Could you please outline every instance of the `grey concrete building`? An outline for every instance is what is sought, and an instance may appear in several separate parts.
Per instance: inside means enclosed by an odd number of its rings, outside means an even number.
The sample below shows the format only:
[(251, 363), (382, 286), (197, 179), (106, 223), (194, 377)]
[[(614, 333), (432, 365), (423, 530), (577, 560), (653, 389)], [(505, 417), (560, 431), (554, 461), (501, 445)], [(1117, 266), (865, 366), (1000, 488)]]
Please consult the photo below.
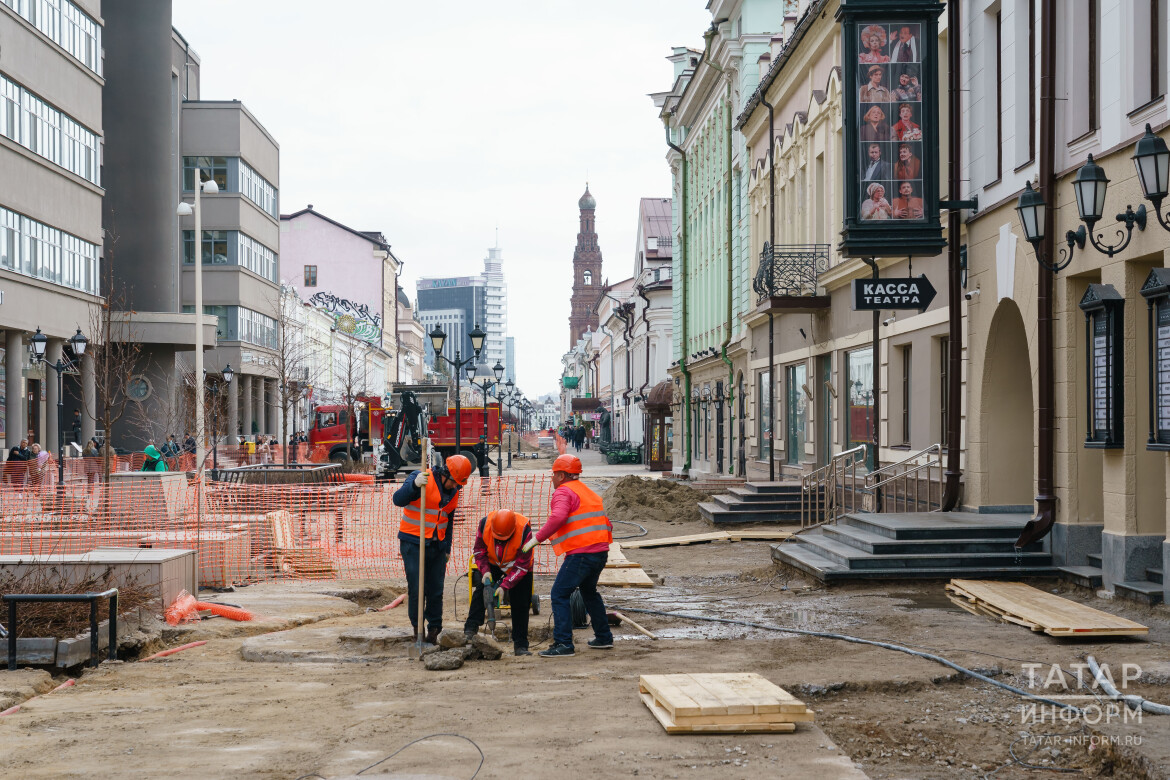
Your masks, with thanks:
[(131, 448), (192, 426), (193, 385), (195, 238), (193, 217), (176, 216), (178, 203), (192, 200), (198, 170), (217, 181), (219, 193), (201, 197), (204, 317), (205, 368), (214, 378), (229, 362), (239, 378), (220, 395), (219, 435), (260, 432), (280, 435), (278, 388), (271, 365), (279, 315), (278, 226), (279, 146), (239, 101), (202, 101), (199, 89), (200, 58), (172, 26), (171, 5), (150, 0), (107, 0), (104, 111), (107, 118), (105, 203), (106, 255), (112, 264), (115, 289), (124, 296), (133, 339), (142, 345), (139, 375), (132, 389), (143, 410), (140, 425), (123, 428), (115, 442)]
[[(26, 437), (57, 452), (57, 378), (55, 372), (30, 363), (28, 340), (38, 327), (50, 338), (46, 357), (73, 359), (67, 340), (79, 328), (86, 332), (100, 299), (102, 227), (103, 47), (102, 3), (97, 0), (63, 0), (50, 4), (0, 1), (0, 262), (0, 329), (4, 330), (0, 410), (1, 434), (6, 450)], [(67, 421), (84, 397), (93, 398), (93, 364), (87, 358), (64, 377)], [(93, 434), (92, 416), (84, 413), (83, 438)]]

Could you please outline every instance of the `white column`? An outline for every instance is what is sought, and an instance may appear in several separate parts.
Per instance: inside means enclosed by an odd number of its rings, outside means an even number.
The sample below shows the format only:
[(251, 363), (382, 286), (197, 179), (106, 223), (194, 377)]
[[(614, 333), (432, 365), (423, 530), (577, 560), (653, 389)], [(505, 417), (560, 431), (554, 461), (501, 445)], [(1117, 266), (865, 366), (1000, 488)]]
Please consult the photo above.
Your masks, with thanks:
[(244, 416), (243, 427), (243, 437), (250, 437), (252, 434), (252, 429), (254, 417), (253, 386), (253, 377), (250, 375), (241, 375), (242, 387), (242, 396), (241, 401), (243, 405)]
[(239, 386), (243, 376), (241, 375), (223, 388), (223, 392), (226, 394), (227, 420), (224, 440), (229, 446), (237, 443), (239, 424)]
[(96, 430), (95, 420), (100, 414), (96, 404), (96, 381), (94, 359), (88, 351), (82, 355), (81, 364), (82, 418), (82, 445), (95, 436)]
[(59, 379), (57, 373), (49, 365), (56, 365), (61, 358), (63, 353), (63, 340), (55, 338), (49, 338), (46, 347), (44, 373), (44, 380), (46, 384), (45, 428), (46, 434), (41, 446), (57, 457), (62, 457), (58, 445), (59, 441), (58, 408), (59, 395), (58, 386)]
[(5, 389), (6, 393), (6, 448), (10, 449), (26, 436), (27, 421), (25, 415), (23, 368), (24, 350), (23, 331), (7, 330), (5, 339), (6, 353), (5, 359), (6, 375)]

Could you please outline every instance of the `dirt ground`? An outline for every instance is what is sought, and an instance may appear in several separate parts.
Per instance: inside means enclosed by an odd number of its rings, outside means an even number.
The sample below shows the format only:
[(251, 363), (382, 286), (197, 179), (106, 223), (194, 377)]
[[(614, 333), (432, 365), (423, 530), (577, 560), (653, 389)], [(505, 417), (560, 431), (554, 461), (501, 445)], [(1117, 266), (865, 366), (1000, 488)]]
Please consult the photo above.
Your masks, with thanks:
[[(1011, 757), (1042, 767), (1079, 770), (1083, 776), (1162, 777), (1170, 776), (1170, 720), (1147, 714), (1141, 724), (1025, 722), (1018, 697), (927, 660), (875, 647), (738, 626), (630, 613), (661, 639), (654, 642), (622, 626), (613, 651), (586, 651), (587, 630), (577, 632), (578, 655), (567, 659), (514, 658), (470, 662), (457, 671), (428, 672), (406, 655), (380, 663), (255, 663), (241, 659), (242, 635), (223, 630), (206, 645), (161, 661), (110, 665), (82, 675), (75, 687), (26, 702), (20, 712), (0, 719), (0, 775), (7, 777), (230, 777), (283, 778), (352, 776), (423, 736), (454, 734), (413, 744), (361, 777), (391, 772), (469, 778), (484, 759), (476, 777), (827, 778), (867, 776), (874, 778), (1031, 778), (1054, 773), (1024, 768)], [(627, 551), (663, 584), (652, 589), (607, 589), (610, 608), (671, 610), (811, 630), (836, 632), (919, 647), (1018, 687), (1029, 684), (1024, 664), (1037, 663), (1041, 681), (1055, 663), (1072, 672), (1086, 653), (1109, 665), (1136, 664), (1142, 675), (1126, 691), (1170, 703), (1170, 612), (1102, 600), (1051, 582), (1036, 584), (1151, 625), (1149, 639), (1089, 643), (1060, 640), (964, 613), (945, 600), (942, 583), (882, 583), (826, 589), (772, 566), (767, 543), (743, 542)], [(639, 674), (753, 670), (803, 698), (816, 713), (816, 724), (788, 735), (666, 735), (636, 696)], [(409, 620), (402, 609), (332, 618), (300, 629), (406, 626)], [(459, 626), (467, 608), (467, 589), (448, 572), (446, 626)], [(702, 522), (663, 521), (648, 515), (641, 520), (653, 538), (709, 530)], [(534, 635), (548, 626), (548, 608), (533, 620)], [(546, 596), (552, 578), (542, 578), (536, 590)], [(603, 491), (613, 479), (593, 483)]]

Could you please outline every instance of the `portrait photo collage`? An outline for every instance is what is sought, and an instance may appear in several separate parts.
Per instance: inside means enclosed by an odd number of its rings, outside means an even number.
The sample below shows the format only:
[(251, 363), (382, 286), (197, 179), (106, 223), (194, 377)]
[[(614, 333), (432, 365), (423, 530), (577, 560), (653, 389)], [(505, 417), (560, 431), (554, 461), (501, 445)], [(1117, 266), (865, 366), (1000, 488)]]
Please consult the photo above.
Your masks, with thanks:
[(859, 162), (861, 199), (859, 218), (864, 221), (881, 220), (918, 221), (924, 219), (923, 196), (922, 53), (921, 24), (882, 23), (865, 24), (860, 28), (859, 59), (857, 66), (857, 85), (860, 151)]

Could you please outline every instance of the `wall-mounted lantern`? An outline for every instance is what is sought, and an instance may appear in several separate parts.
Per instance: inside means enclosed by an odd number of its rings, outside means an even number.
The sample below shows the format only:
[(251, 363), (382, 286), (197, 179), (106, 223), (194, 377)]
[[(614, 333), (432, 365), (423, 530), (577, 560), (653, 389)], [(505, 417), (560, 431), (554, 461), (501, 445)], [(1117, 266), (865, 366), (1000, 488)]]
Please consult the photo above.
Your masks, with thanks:
[(1088, 390), (1086, 447), (1099, 448), (1123, 448), (1124, 398), (1123, 388), (1124, 370), (1123, 350), (1120, 341), (1123, 333), (1122, 320), (1124, 299), (1112, 285), (1090, 284), (1079, 305), (1086, 315), (1086, 362)]
[(1146, 449), (1170, 451), (1170, 268), (1155, 268), (1150, 273), (1140, 291), (1147, 301), (1149, 338), (1148, 343), (1149, 377), (1149, 432)]

